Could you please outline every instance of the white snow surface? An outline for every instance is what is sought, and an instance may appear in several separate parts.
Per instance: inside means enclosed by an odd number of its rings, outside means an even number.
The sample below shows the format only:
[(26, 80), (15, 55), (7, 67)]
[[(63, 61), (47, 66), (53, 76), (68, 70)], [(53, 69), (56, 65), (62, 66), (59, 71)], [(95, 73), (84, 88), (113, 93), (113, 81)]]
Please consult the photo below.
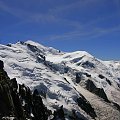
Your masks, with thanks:
[[(88, 79), (92, 80), (96, 86), (96, 87), (101, 88), (103, 88), (109, 100), (114, 102), (120, 105), (120, 87), (119, 89), (120, 83), (120, 61), (106, 61), (100, 60), (96, 58), (88, 53), (84, 51), (78, 51), (69, 53), (67, 52), (62, 52), (51, 47), (46, 47), (38, 43), (28, 40), (28, 41), (22, 44), (19, 42), (15, 44), (11, 44), (11, 48), (10, 46), (2, 45), (0, 45), (0, 60), (4, 61), (5, 68), (4, 68), (7, 72), (10, 78), (17, 78), (18, 83), (27, 85), (32, 89), (30, 90), (38, 89), (40, 93), (41, 91), (45, 93), (46, 93), (46, 98), (44, 98), (44, 102), (47, 106), (47, 107), (53, 111), (55, 109), (59, 106), (63, 105), (66, 111), (70, 111), (74, 109), (84, 115), (89, 119), (93, 119), (88, 115), (77, 105), (76, 100), (80, 95), (78, 94), (80, 93), (87, 99), (96, 110), (96, 112), (98, 108), (102, 111), (101, 120), (105, 120), (107, 117), (105, 118), (104, 112), (102, 108), (104, 108), (104, 110), (108, 110), (113, 112), (113, 114), (115, 114), (119, 115), (119, 112), (116, 110), (113, 111), (113, 107), (107, 104), (100, 98), (94, 94), (85, 89), (85, 81)], [(83, 74), (82, 77), (81, 84), (77, 84), (76, 81), (76, 72), (87, 73), (92, 76), (89, 78)], [(33, 45), (36, 51), (34, 53), (28, 46), (28, 44)], [(98, 77), (99, 74), (103, 75), (106, 78), (102, 79)], [(89, 65), (83, 65), (86, 61), (90, 63), (90, 67)], [(44, 63), (44, 61), (41, 55), (46, 57), (45, 58), (46, 63)], [(110, 81), (112, 85), (109, 85), (106, 79)], [(65, 68), (69, 69), (68, 70), (65, 74)], [(111, 120), (113, 119), (111, 116)]]

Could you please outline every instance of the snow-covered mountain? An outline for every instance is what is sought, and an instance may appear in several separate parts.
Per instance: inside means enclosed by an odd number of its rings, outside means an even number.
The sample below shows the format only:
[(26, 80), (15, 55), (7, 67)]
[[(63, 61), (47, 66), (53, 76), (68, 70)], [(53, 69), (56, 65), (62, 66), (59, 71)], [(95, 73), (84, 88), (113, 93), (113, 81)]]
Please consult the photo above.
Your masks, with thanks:
[[(69, 53), (60, 51), (55, 49), (51, 47), (46, 47), (38, 43), (29, 40), (25, 42), (19, 42), (15, 44), (0, 45), (0, 60), (4, 61), (5, 68), (10, 78), (16, 78), (18, 83), (24, 84), (30, 87), (32, 90), (37, 89), (43, 98), (44, 103), (47, 107), (53, 111), (57, 108), (63, 105), (64, 110), (66, 115), (66, 119), (70, 119), (69, 115), (71, 115), (73, 110), (79, 116), (84, 116), (83, 118), (89, 119), (108, 120), (106, 119), (113, 120), (120, 120), (120, 61), (104, 61), (96, 58), (88, 53), (84, 51), (78, 51)], [(94, 109), (95, 113), (89, 110), (89, 104)], [(87, 103), (87, 107), (85, 106)]]

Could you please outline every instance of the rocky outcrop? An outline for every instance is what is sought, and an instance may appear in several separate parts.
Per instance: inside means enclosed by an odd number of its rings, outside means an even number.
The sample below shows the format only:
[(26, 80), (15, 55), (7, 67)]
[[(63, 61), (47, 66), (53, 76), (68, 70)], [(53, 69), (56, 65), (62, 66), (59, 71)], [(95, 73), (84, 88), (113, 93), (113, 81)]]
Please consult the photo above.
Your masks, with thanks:
[(106, 78), (107, 83), (111, 86), (112, 84), (110, 80)]
[(116, 104), (118, 103), (112, 102), (113, 104), (117, 109), (118, 110), (120, 111), (120, 105)]
[(0, 60), (0, 118), (1, 120), (3, 116), (9, 116), (10, 115), (15, 116), (15, 114), (16, 114), (14, 105), (11, 93), (9, 80), (10, 80), (7, 74), (4, 70), (4, 68), (3, 70), (4, 66), (3, 61)]
[(72, 120), (89, 120), (83, 116), (83, 115), (78, 113), (77, 111), (73, 109), (70, 115), (69, 114), (69, 119)]
[[(51, 111), (46, 108), (44, 104), (43, 105), (42, 99), (37, 90), (36, 90), (32, 93), (28, 87), (23, 84), (24, 85), (17, 84), (16, 78), (10, 79), (7, 74), (4, 70), (4, 64), (0, 59), (0, 120), (5, 119), (9, 120), (10, 118), (11, 117), (12, 117), (17, 120), (27, 120), (25, 119), (34, 120), (47, 120), (49, 115), (51, 114)], [(30, 115), (33, 114), (33, 116)]]
[(95, 113), (94, 109), (89, 102), (90, 101), (87, 101), (83, 95), (79, 95), (81, 96), (77, 99), (77, 102), (79, 106), (80, 107), (88, 114), (93, 118), (97, 117), (96, 113)]
[(76, 73), (76, 83), (79, 83), (81, 81), (82, 73)]
[(104, 88), (97, 88), (93, 82), (94, 81), (88, 80), (87, 79), (86, 85), (86, 89), (93, 93), (102, 98), (107, 102), (109, 102), (109, 101), (106, 94), (103, 89)]
[(85, 73), (83, 74), (87, 76), (85, 77), (91, 77), (91, 75), (87, 73)]
[(95, 68), (95, 66), (92, 62), (86, 61), (82, 63), (81, 66), (85, 68), (91, 68), (89, 69), (94, 68)]
[(102, 79), (106, 78), (102, 75), (100, 74), (99, 74), (98, 77)]
[(63, 106), (61, 106), (58, 110), (54, 111), (54, 116), (52, 120), (65, 120), (65, 116), (63, 108)]
[(4, 66), (3, 60), (2, 62), (0, 59), (0, 70), (3, 70)]

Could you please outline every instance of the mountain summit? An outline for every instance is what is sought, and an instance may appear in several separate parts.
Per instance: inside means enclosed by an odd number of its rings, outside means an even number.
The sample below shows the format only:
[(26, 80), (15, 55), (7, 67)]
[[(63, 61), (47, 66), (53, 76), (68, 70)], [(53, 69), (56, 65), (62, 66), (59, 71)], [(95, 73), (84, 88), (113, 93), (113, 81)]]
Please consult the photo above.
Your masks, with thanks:
[(44, 103), (52, 112), (61, 106), (63, 106), (64, 111), (66, 120), (82, 120), (80, 119), (87, 120), (97, 119), (104, 120), (120, 120), (120, 61), (105, 61), (98, 59), (85, 51), (65, 52), (55, 49), (51, 47), (46, 47), (38, 43), (29, 40), (25, 42), (19, 42), (15, 44), (0, 45), (0, 58), (4, 63), (4, 68), (7, 72), (10, 78), (15, 78), (19, 84), (24, 84), (30, 88), (33, 92), (36, 88), (37, 89), (42, 98)]

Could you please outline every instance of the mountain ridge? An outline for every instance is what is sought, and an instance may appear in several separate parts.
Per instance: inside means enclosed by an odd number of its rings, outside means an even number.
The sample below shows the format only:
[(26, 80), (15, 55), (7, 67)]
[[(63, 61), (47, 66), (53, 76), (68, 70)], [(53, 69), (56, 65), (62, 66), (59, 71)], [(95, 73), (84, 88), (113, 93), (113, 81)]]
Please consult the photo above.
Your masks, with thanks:
[[(29, 86), (32, 91), (37, 88), (40, 93), (45, 93), (47, 97), (44, 99), (44, 103), (52, 110), (59, 106), (63, 105), (64, 109), (68, 111), (75, 109), (76, 111), (85, 115), (87, 119), (92, 119), (90, 115), (88, 114), (82, 109), (78, 105), (76, 101), (80, 93), (88, 100), (95, 110), (98, 118), (105, 120), (110, 116), (110, 114), (104, 118), (103, 106), (107, 106), (111, 111), (118, 116), (114, 119), (120, 118), (119, 114), (119, 110), (115, 108), (114, 104), (120, 105), (120, 86), (119, 88), (120, 82), (120, 65), (119, 61), (115, 62), (107, 61), (103, 61), (94, 57), (88, 53), (84, 51), (78, 51), (70, 53), (60, 51), (50, 47), (45, 47), (38, 43), (31, 41), (25, 42), (19, 42), (15, 44), (9, 44), (8, 46), (0, 45), (0, 59), (4, 61), (5, 65), (5, 70), (7, 71), (11, 78), (16, 77), (18, 83), (23, 83)], [(87, 88), (87, 83), (93, 87), (94, 88)], [(107, 99), (111, 102), (105, 102), (103, 98)], [(88, 80), (92, 81), (93, 85), (87, 82)], [(98, 115), (101, 110), (102, 116)], [(111, 120), (114, 118), (112, 116)], [(105, 110), (108, 110), (106, 107)], [(106, 93), (106, 97), (104, 97)]]

